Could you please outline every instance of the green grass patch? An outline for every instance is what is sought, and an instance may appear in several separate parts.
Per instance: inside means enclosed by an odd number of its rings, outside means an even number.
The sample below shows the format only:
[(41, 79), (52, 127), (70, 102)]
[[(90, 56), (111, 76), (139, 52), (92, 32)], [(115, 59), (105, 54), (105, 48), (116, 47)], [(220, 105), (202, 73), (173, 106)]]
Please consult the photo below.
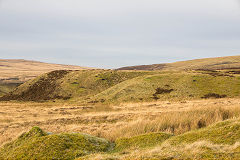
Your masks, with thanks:
[(136, 149), (140, 148), (153, 147), (153, 146), (161, 144), (164, 141), (174, 135), (166, 133), (148, 133), (150, 134), (145, 134), (137, 136), (136, 136), (129, 138), (123, 138), (117, 139), (115, 143), (116, 143), (115, 151), (120, 151), (128, 149)]

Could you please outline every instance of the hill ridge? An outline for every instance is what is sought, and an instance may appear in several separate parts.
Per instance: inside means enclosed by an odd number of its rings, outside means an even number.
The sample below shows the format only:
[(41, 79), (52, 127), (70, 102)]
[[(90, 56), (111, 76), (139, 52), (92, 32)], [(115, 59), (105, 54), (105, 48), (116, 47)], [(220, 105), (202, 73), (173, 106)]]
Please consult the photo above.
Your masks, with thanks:
[(128, 66), (119, 68), (116, 70), (179, 70), (206, 69), (220, 70), (225, 69), (240, 68), (240, 55), (236, 55), (238, 56), (230, 56), (218, 57), (202, 58), (189, 60), (173, 62), (174, 63), (166, 63), (154, 64), (146, 65)]

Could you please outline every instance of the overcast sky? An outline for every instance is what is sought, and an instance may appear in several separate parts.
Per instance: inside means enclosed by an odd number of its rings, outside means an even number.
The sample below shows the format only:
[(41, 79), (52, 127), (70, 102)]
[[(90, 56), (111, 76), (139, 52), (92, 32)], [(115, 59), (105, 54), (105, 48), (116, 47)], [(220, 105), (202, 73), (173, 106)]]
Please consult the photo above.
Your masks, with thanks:
[(0, 58), (27, 59), (54, 63), (71, 64), (93, 67), (106, 68), (115, 68), (123, 66), (145, 64), (151, 64), (169, 62), (199, 58), (236, 55), (240, 55), (240, 0), (0, 0)]

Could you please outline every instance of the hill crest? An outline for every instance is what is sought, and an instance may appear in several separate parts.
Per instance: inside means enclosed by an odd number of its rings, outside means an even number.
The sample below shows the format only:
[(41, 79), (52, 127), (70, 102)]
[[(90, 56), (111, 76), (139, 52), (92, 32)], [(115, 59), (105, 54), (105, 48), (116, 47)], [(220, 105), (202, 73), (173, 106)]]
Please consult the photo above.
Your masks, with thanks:
[(230, 56), (220, 57), (210, 58), (196, 59), (184, 61), (179, 61), (171, 63), (154, 64), (146, 65), (129, 66), (125, 67), (118, 68), (118, 70), (214, 70), (233, 69), (239, 69), (240, 67), (240, 55), (238, 56)]

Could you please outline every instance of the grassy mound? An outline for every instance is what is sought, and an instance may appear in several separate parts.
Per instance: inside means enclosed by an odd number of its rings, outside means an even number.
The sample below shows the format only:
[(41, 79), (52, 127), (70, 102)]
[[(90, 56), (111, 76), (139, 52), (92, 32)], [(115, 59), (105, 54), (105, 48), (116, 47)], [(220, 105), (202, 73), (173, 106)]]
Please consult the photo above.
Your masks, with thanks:
[(69, 134), (65, 133), (61, 134), (56, 134), (49, 135), (37, 127), (33, 127), (29, 132), (22, 135), (16, 140), (3, 146), (0, 150), (0, 159), (74, 159), (78, 157), (93, 153), (99, 152), (103, 152), (107, 151), (111, 148), (111, 144), (107, 140), (87, 135), (77, 133)]
[(136, 136), (129, 138), (121, 138), (116, 140), (116, 145), (115, 150), (117, 151), (121, 151), (127, 149), (134, 149), (141, 148), (150, 147), (161, 144), (164, 141), (172, 136), (174, 136), (173, 135), (165, 133), (148, 133), (150, 134), (145, 134), (137, 136)]
[(207, 141), (211, 142), (215, 144), (226, 144), (231, 145), (237, 142), (238, 141), (240, 141), (240, 120), (230, 120), (226, 121), (223, 121), (205, 128), (189, 132), (186, 133), (178, 136), (176, 136), (168, 140), (168, 142), (172, 145), (176, 145), (193, 143), (199, 141)]

